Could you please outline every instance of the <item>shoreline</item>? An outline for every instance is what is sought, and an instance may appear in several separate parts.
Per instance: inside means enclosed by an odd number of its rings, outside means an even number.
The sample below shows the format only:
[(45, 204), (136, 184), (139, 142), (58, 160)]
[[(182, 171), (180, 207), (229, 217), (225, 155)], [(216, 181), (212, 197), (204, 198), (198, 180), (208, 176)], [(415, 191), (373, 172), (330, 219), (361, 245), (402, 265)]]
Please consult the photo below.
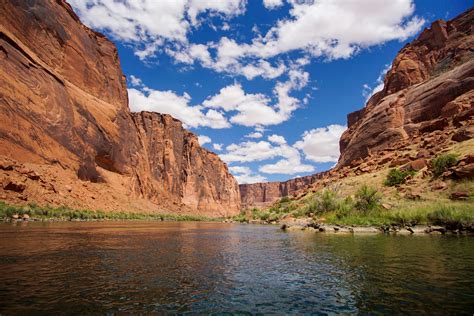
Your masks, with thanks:
[(472, 228), (464, 229), (450, 229), (444, 226), (432, 225), (426, 225), (404, 226), (404, 227), (393, 225), (388, 225), (380, 227), (374, 226), (352, 226), (323, 224), (315, 226), (297, 226), (299, 225), (289, 226), (284, 224), (279, 227), (284, 231), (302, 231), (318, 233), (341, 234), (374, 234), (415, 235), (426, 235), (433, 234), (446, 235), (444, 234), (453, 235), (474, 235), (474, 231)]
[(451, 229), (442, 225), (421, 225), (405, 226), (395, 225), (371, 226), (351, 225), (333, 224), (317, 223), (309, 221), (301, 220), (291, 223), (287, 222), (283, 223), (272, 223), (257, 221), (245, 222), (243, 223), (225, 219), (180, 219), (139, 218), (112, 218), (92, 219), (44, 218), (30, 217), (28, 218), (3, 218), (0, 222), (13, 224), (34, 222), (35, 223), (53, 223), (74, 222), (78, 223), (91, 222), (165, 222), (170, 223), (187, 222), (218, 223), (227, 224), (277, 226), (281, 230), (287, 232), (297, 231), (314, 233), (335, 234), (379, 234), (402, 235), (474, 235), (474, 226), (470, 226), (463, 229)]

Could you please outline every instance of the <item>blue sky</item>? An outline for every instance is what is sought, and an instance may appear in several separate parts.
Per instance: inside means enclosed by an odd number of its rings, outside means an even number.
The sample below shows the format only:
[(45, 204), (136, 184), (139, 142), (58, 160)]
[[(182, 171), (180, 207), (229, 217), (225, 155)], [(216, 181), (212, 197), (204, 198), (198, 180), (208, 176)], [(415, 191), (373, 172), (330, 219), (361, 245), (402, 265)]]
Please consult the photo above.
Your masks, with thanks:
[(183, 121), (186, 127), (198, 135), (203, 146), (219, 154), (240, 183), (283, 180), (326, 170), (335, 164), (338, 158), (338, 138), (345, 128), (347, 113), (362, 108), (369, 94), (383, 86), (383, 75), (400, 49), (435, 19), (451, 19), (470, 7), (468, 0), (291, 0), (86, 0), (70, 0), (71, 4), (85, 24), (109, 36), (118, 47), (122, 67), (127, 79), (131, 111), (147, 110), (170, 114)]

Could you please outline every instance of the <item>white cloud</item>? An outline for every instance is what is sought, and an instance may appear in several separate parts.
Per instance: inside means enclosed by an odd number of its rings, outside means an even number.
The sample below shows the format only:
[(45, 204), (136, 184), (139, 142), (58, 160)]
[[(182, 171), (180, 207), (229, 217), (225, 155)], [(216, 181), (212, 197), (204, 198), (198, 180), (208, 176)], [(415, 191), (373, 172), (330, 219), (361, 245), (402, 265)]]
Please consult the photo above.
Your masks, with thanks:
[(226, 22), (224, 22), (221, 28), (221, 30), (225, 31), (229, 31), (231, 29), (230, 25)]
[(188, 14), (193, 25), (198, 24), (197, 17), (200, 13), (207, 11), (211, 13), (211, 15), (219, 14), (225, 17), (230, 17), (239, 15), (244, 13), (245, 9), (246, 1), (244, 0), (190, 0), (188, 4)]
[(137, 44), (142, 44), (146, 47), (140, 50), (137, 46), (136, 54), (142, 60), (156, 52), (157, 46), (161, 46), (167, 41), (184, 43), (188, 42), (187, 35), (192, 26), (199, 26), (198, 14), (206, 12), (210, 16), (218, 15), (226, 19), (245, 13), (246, 0), (162, 0), (158, 1), (148, 0), (135, 1), (131, 0), (69, 0), (70, 3), (85, 24), (96, 29), (105, 30), (116, 39)]
[(267, 160), (279, 157), (283, 158), (273, 164), (266, 164), (258, 168), (260, 172), (271, 174), (285, 174), (290, 175), (302, 172), (311, 172), (315, 170), (313, 166), (304, 164), (301, 161), (301, 157), (299, 151), (295, 148), (281, 142), (280, 137), (275, 137), (281, 143), (275, 145), (265, 141), (254, 142), (252, 141), (245, 142), (238, 144), (232, 144), (226, 147), (227, 152), (220, 155), (222, 160), (228, 163), (240, 162), (241, 163)]
[(159, 38), (163, 38), (180, 41), (186, 41), (186, 36), (189, 26), (189, 22), (185, 20), (186, 6), (189, 4), (184, 0), (165, 0), (155, 1), (151, 0), (135, 1), (91, 0), (69, 0), (70, 3), (81, 18), (82, 21), (89, 26), (98, 29), (106, 30), (114, 37), (121, 40), (134, 42), (147, 41), (152, 42)]
[(215, 143), (212, 145), (214, 150), (219, 151), (221, 151), (223, 147), (223, 144)]
[(286, 144), (286, 141), (284, 137), (279, 135), (274, 134), (269, 136), (268, 135), (268, 140), (273, 143), (280, 145)]
[(366, 84), (363, 85), (363, 91), (362, 93), (366, 100), (367, 101), (376, 93), (383, 90), (384, 86), (384, 81), (386, 73), (389, 71), (392, 65), (388, 63), (380, 73), (376, 81), (376, 85), (372, 88), (370, 85)]
[(212, 141), (210, 137), (203, 135), (199, 135), (198, 137), (198, 141), (201, 146), (205, 145), (203, 144), (211, 143)]
[(262, 176), (263, 175), (253, 174), (253, 173), (249, 167), (241, 166), (231, 166), (233, 167), (229, 167), (230, 172), (234, 175), (239, 184), (254, 183), (261, 182), (265, 182), (267, 181), (266, 177)]
[(128, 93), (130, 108), (131, 112), (147, 111), (151, 111), (170, 115), (182, 121), (185, 127), (198, 127), (203, 126), (217, 129), (230, 127), (229, 123), (222, 113), (216, 110), (212, 109), (205, 110), (202, 106), (189, 106), (191, 98), (186, 92), (181, 96), (172, 91), (163, 91), (151, 89), (143, 85), (140, 89), (129, 88)]
[[(309, 63), (309, 57), (324, 57), (328, 59), (348, 58), (361, 50), (393, 40), (404, 40), (418, 32), (426, 21), (413, 15), (415, 10), (413, 0), (397, 0), (388, 2), (376, 0), (320, 0), (301, 4), (296, 1), (291, 1), (292, 7), (289, 13), (291, 18), (280, 19), (263, 37), (257, 32), (250, 43), (239, 43), (229, 37), (223, 37), (216, 43), (208, 43), (208, 48), (214, 50), (216, 57), (207, 67), (219, 72), (225, 72), (237, 75), (243, 75), (249, 80), (259, 76), (268, 79), (277, 78), (289, 68), (282, 63), (276, 66), (269, 63), (268, 59), (296, 50), (304, 52), (307, 56), (297, 60), (301, 67)], [(272, 0), (265, 3), (269, 6), (282, 2)]]
[(300, 163), (302, 162), (299, 159), (295, 160), (283, 159), (273, 164), (267, 164), (260, 167), (258, 171), (269, 174), (282, 174), (293, 175), (297, 173), (304, 172), (314, 172), (315, 170), (314, 166)]
[(263, 3), (266, 8), (271, 10), (274, 9), (275, 9), (283, 5), (283, 0), (263, 0)]
[(226, 153), (220, 155), (221, 159), (227, 163), (238, 162), (247, 162), (260, 161), (270, 159), (276, 157), (279, 153), (275, 149), (269, 142), (263, 141), (255, 142), (249, 141), (247, 142), (243, 142), (239, 144), (232, 144), (226, 147)]
[(302, 139), (295, 143), (294, 147), (303, 151), (305, 154), (306, 159), (316, 162), (322, 163), (325, 162), (337, 162), (339, 155), (339, 141), (340, 137), (346, 128), (346, 126), (343, 126), (334, 124), (324, 128), (318, 128), (307, 131), (302, 135)]
[(276, 78), (280, 76), (285, 72), (287, 68), (284, 64), (280, 63), (277, 67), (273, 67), (270, 63), (264, 60), (260, 60), (255, 64), (250, 63), (244, 66), (240, 66), (240, 64), (236, 64), (235, 71), (236, 73), (245, 76), (247, 80), (251, 80), (256, 77), (260, 76), (266, 79), (272, 79)]
[(216, 109), (220, 109), (224, 111), (233, 113), (230, 119), (232, 123), (249, 127), (254, 126), (260, 126), (277, 125), (289, 119), (294, 111), (299, 108), (300, 104), (299, 100), (289, 95), (290, 92), (295, 89), (301, 89), (308, 81), (308, 73), (293, 69), (290, 73), (290, 79), (286, 82), (277, 82), (273, 92), (279, 101), (275, 105), (271, 105), (271, 99), (262, 94), (256, 94), (246, 93), (240, 84), (235, 83), (221, 89), (219, 93), (209, 98), (202, 103), (206, 107)]
[[(226, 73), (245, 76), (249, 80), (260, 76), (266, 79), (273, 79), (280, 76), (291, 68), (282, 61), (274, 62), (271, 58), (296, 50), (303, 52), (306, 56), (299, 59), (300, 66), (308, 65), (310, 57), (324, 57), (329, 59), (348, 58), (363, 49), (392, 40), (403, 40), (417, 33), (424, 23), (423, 19), (414, 15), (415, 10), (413, 0), (382, 1), (378, 0), (344, 0), (288, 1), (292, 6), (287, 17), (281, 19), (263, 36), (258, 32), (254, 33), (254, 38), (247, 42), (239, 43), (233, 38), (223, 37), (218, 42), (200, 43), (191, 43), (188, 38), (189, 32), (201, 24), (200, 13), (206, 13), (203, 19), (217, 15), (227, 19), (244, 13), (247, 1), (243, 0), (150, 0), (133, 1), (129, 0), (71, 0), (71, 4), (84, 22), (95, 29), (106, 30), (117, 39), (135, 44), (135, 54), (143, 60), (158, 53), (166, 53), (173, 57), (177, 62), (187, 64), (200, 63), (203, 67)], [(264, 5), (268, 8), (274, 8), (282, 5), (283, 0), (264, 0)], [(228, 23), (224, 22), (223, 29), (227, 29)]]
[(134, 76), (135, 75), (130, 75), (130, 84), (135, 87), (136, 87), (142, 86), (143, 83), (142, 83), (141, 79)]
[(314, 56), (325, 56), (329, 58), (347, 58), (361, 49), (380, 44), (390, 40), (403, 40), (417, 33), (424, 24), (424, 20), (413, 15), (415, 8), (412, 0), (381, 1), (377, 0), (320, 0), (310, 4), (299, 5), (296, 1), (292, 1), (293, 7), (290, 11), (291, 19), (280, 20), (262, 39), (253, 42), (247, 53), (263, 58), (271, 57), (294, 50), (303, 50)]
[(263, 137), (263, 136), (262, 132), (256, 131), (251, 133), (250, 133), (244, 136), (247, 138), (253, 138), (257, 139)]

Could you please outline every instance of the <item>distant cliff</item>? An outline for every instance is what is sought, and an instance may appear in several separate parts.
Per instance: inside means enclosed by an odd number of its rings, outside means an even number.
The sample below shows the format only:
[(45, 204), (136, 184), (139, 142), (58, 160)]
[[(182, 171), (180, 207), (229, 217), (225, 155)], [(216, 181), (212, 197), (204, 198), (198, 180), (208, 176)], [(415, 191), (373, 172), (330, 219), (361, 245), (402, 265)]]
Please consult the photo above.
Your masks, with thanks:
[(188, 213), (211, 216), (224, 216), (238, 214), (240, 207), (239, 187), (226, 166), (216, 155), (200, 147), (194, 134), (183, 129), (182, 124), (169, 116), (155, 113), (130, 113), (126, 87), (116, 48), (107, 38), (83, 25), (68, 4), (63, 1), (44, 0), (20, 1), (3, 1), (0, 13), (0, 169), (0, 199), (15, 203), (64, 204), (72, 207), (127, 211), (154, 211)]
[(327, 185), (335, 180), (371, 172), (384, 168), (410, 164), (423, 165), (429, 159), (455, 143), (472, 139), (474, 135), (474, 8), (447, 22), (440, 20), (435, 22), (421, 33), (418, 38), (406, 46), (399, 52), (385, 78), (384, 89), (371, 97), (364, 108), (348, 115), (348, 128), (340, 138), (340, 147), (341, 155), (337, 166), (328, 172), (282, 182), (260, 183), (240, 186), (243, 207), (257, 207), (268, 206), (283, 196), (300, 194), (319, 186)]

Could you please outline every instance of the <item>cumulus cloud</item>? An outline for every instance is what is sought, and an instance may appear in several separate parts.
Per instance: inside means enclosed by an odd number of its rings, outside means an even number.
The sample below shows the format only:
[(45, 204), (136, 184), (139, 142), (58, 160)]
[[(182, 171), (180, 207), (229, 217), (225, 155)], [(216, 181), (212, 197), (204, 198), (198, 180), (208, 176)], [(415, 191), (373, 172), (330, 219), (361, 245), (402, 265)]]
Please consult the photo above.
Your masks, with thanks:
[(234, 175), (239, 184), (243, 184), (252, 183), (263, 182), (267, 181), (266, 177), (263, 176), (258, 174), (254, 174), (249, 167), (241, 166), (232, 166), (230, 167), (229, 168), (230, 172)]
[(303, 151), (306, 159), (319, 163), (330, 162), (337, 162), (339, 157), (339, 141), (340, 137), (347, 127), (335, 124), (327, 127), (313, 129), (304, 133), (301, 140), (295, 143), (294, 147)]
[(223, 147), (223, 144), (219, 143), (215, 143), (211, 146), (213, 146), (213, 149), (217, 151), (221, 151)]
[(180, 41), (186, 41), (186, 34), (190, 25), (185, 18), (186, 8), (188, 4), (186, 0), (171, 0), (155, 1), (151, 0), (137, 1), (92, 0), (69, 0), (70, 3), (81, 18), (84, 23), (93, 28), (106, 30), (110, 34), (120, 40), (136, 42), (145, 41), (151, 41), (161, 38)]
[(279, 154), (270, 143), (265, 141), (253, 142), (252, 140), (247, 142), (243, 142), (239, 144), (232, 144), (226, 147), (226, 153), (220, 155), (221, 159), (227, 163), (240, 162), (247, 162), (260, 161), (270, 159), (275, 157)]
[(271, 142), (279, 145), (286, 144), (286, 141), (284, 137), (279, 135), (273, 134), (268, 137), (268, 140)]
[[(133, 1), (129, 0), (118, 1), (110, 0), (71, 0), (71, 4), (84, 22), (91, 27), (106, 31), (117, 39), (135, 44), (136, 48), (135, 54), (142, 60), (161, 52), (171, 55), (178, 63), (191, 64), (198, 63), (207, 68), (222, 72), (243, 76), (250, 80), (256, 77), (275, 79), (292, 68), (281, 61), (271, 61), (272, 58), (294, 51), (301, 51), (307, 56), (301, 59), (305, 66), (309, 61), (309, 57), (324, 57), (328, 59), (348, 58), (363, 49), (392, 40), (403, 40), (417, 33), (426, 21), (414, 15), (415, 10), (413, 0), (380, 1), (376, 0), (330, 0), (308, 1), (288, 1), (291, 5), (289, 17), (281, 18), (263, 37), (258, 31), (250, 41), (241, 43), (225, 36), (216, 42), (202, 43), (189, 43), (188, 32), (201, 24), (199, 19), (201, 12), (211, 17), (217, 15), (227, 19), (245, 13), (246, 0), (165, 0), (156, 2), (152, 0)], [(263, 0), (266, 7), (271, 9), (282, 5), (284, 0)], [(228, 24), (224, 23), (224, 29), (228, 29)]]
[(314, 166), (306, 164), (301, 163), (300, 159), (282, 159), (277, 162), (273, 164), (266, 164), (260, 167), (258, 171), (269, 174), (280, 174), (293, 175), (297, 173), (304, 172), (314, 172), (315, 170)]
[(143, 84), (141, 79), (136, 77), (133, 75), (132, 75), (128, 78), (130, 78), (130, 84), (135, 87), (139, 87)]
[(226, 147), (226, 153), (220, 155), (221, 159), (228, 163), (240, 162), (240, 163), (260, 161), (281, 157), (282, 158), (275, 163), (270, 163), (259, 167), (259, 172), (270, 174), (283, 174), (292, 175), (301, 172), (311, 172), (315, 170), (313, 165), (302, 164), (300, 154), (297, 149), (286, 144), (283, 137), (277, 135), (273, 135), (272, 139), (278, 142), (274, 144), (266, 141), (252, 142), (254, 141), (243, 142), (239, 144), (232, 144)]
[(381, 1), (377, 0), (320, 0), (307, 4), (298, 4), (298, 1), (292, 1), (293, 7), (290, 11), (290, 19), (280, 20), (276, 26), (272, 27), (262, 39), (254, 41), (247, 52), (263, 58), (271, 57), (294, 50), (303, 50), (316, 57), (323, 56), (333, 59), (349, 57), (361, 49), (380, 44), (390, 40), (403, 40), (417, 33), (424, 23), (423, 19), (413, 15), (415, 8), (412, 0)]
[(283, 0), (263, 0), (263, 3), (266, 8), (271, 10), (274, 9), (275, 9), (283, 5)]
[(194, 25), (198, 24), (197, 16), (201, 13), (208, 12), (212, 15), (218, 14), (226, 18), (243, 14), (245, 11), (246, 0), (221, 0), (217, 1), (213, 0), (190, 0), (188, 3), (188, 9), (187, 13), (189, 16), (192, 24)]
[(168, 42), (185, 44), (189, 42), (187, 36), (192, 27), (199, 27), (200, 21), (198, 17), (202, 13), (206, 13), (210, 16), (219, 16), (226, 19), (245, 13), (246, 0), (162, 0), (158, 1), (152, 0), (143, 0), (139, 1), (127, 0), (120, 1), (110, 0), (70, 0), (69, 2), (85, 24), (93, 28), (105, 31), (116, 39), (135, 44), (136, 48), (135, 54), (142, 60), (155, 54), (158, 48)]
[(191, 98), (187, 93), (179, 95), (174, 92), (169, 90), (165, 91), (151, 89), (143, 85), (139, 88), (129, 88), (128, 93), (130, 108), (131, 112), (149, 111), (168, 114), (182, 121), (185, 127), (209, 127), (217, 129), (230, 127), (229, 123), (223, 114), (217, 110), (211, 109), (206, 110), (201, 105), (193, 106), (189, 105)]
[[(290, 18), (280, 19), (263, 37), (259, 33), (248, 43), (239, 43), (233, 39), (224, 36), (216, 43), (210, 43), (206, 46), (215, 51), (216, 56), (211, 64), (206, 66), (220, 72), (225, 72), (242, 75), (249, 79), (259, 76), (269, 79), (277, 78), (289, 68), (282, 63), (276, 66), (269, 63), (268, 59), (293, 51), (303, 51), (307, 57), (301, 59), (305, 66), (309, 61), (308, 56), (315, 57), (323, 57), (329, 59), (349, 58), (361, 50), (393, 40), (404, 40), (418, 32), (426, 21), (414, 14), (415, 9), (413, 0), (399, 0), (386, 2), (377, 0), (320, 0), (318, 1), (291, 1), (292, 8), (289, 12)], [(265, 0), (264, 4), (269, 8), (280, 5), (283, 1)]]
[(203, 135), (199, 135), (198, 137), (198, 141), (201, 146), (205, 145), (203, 144), (211, 143), (212, 141), (210, 137)]
[[(300, 107), (300, 103), (298, 99), (290, 96), (290, 92), (294, 90), (299, 90), (305, 86), (308, 82), (309, 74), (299, 69), (294, 69), (289, 72), (289, 80), (285, 82), (277, 82), (273, 92), (278, 101), (272, 105), (272, 100), (264, 94), (258, 94), (246, 93), (243, 89), (241, 84), (237, 83), (222, 88), (219, 93), (207, 99), (203, 102), (203, 106), (214, 109), (218, 109), (227, 112), (231, 112), (230, 122), (236, 124), (250, 127), (255, 126), (259, 127), (279, 124), (289, 119), (294, 111)], [(257, 136), (260, 134), (253, 134)]]
[(257, 139), (263, 137), (263, 136), (262, 132), (256, 131), (254, 132), (252, 132), (244, 136), (247, 138), (253, 138)]

